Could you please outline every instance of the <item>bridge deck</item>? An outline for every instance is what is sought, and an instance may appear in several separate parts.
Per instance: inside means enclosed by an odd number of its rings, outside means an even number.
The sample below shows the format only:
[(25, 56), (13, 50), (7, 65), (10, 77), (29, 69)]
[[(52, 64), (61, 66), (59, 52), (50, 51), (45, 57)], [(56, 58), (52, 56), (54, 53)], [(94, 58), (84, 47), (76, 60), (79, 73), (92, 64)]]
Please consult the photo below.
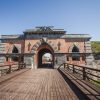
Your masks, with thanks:
[(23, 73), (17, 76), (12, 78), (9, 80), (5, 82), (0, 85), (0, 100), (78, 100), (78, 98), (65, 81), (59, 72), (55, 69), (39, 69), (35, 70), (30, 70)]

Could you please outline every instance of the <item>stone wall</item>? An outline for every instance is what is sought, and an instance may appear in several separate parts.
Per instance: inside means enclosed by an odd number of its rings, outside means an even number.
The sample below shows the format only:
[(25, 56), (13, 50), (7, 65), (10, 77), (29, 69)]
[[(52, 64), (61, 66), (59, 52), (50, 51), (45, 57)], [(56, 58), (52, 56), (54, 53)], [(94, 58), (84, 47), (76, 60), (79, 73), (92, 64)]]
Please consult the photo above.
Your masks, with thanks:
[(67, 55), (60, 53), (58, 53), (56, 54), (55, 55), (54, 68), (58, 68), (61, 64), (66, 63), (66, 59), (67, 61), (66, 56)]
[(31, 68), (32, 62), (32, 56), (30, 55), (25, 55), (24, 58), (24, 62), (26, 63), (26, 67), (29, 68)]
[[(86, 65), (92, 67), (92, 63), (94, 59), (93, 55), (91, 54), (86, 54)], [(86, 41), (85, 44), (85, 52), (88, 53), (92, 53), (91, 46), (91, 42), (90, 41)]]
[[(1, 55), (2, 53), (6, 53), (6, 44), (4, 43), (0, 43), (0, 51)], [(4, 56), (0, 56), (0, 65), (4, 64), (4, 63), (6, 59)]]

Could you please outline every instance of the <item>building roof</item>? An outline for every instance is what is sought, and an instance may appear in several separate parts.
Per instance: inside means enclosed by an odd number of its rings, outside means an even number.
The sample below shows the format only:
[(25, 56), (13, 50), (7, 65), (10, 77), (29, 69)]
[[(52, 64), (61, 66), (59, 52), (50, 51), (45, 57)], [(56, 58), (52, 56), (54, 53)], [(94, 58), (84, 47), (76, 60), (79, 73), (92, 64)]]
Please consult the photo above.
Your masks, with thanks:
[(14, 39), (23, 38), (25, 36), (23, 34), (20, 34), (16, 35), (2, 35), (1, 34), (0, 39)]
[(90, 38), (92, 37), (88, 34), (66, 34), (61, 37), (63, 38)]
[(23, 32), (26, 33), (63, 33), (67, 32), (63, 30), (65, 29), (54, 29), (53, 26), (39, 26), (37, 27), (33, 28), (35, 29), (27, 29)]
[(0, 40), (4, 39), (2, 40), (7, 39), (24, 39), (25, 38), (24, 35), (27, 34), (33, 34), (34, 32), (34, 34), (38, 33), (42, 35), (41, 33), (45, 34), (43, 33), (47, 34), (45, 33), (49, 34), (48, 33), (50, 34), (52, 33), (56, 33), (62, 36), (59, 37), (61, 38), (68, 38), (66, 39), (70, 38), (68, 39), (73, 38), (73, 39), (76, 38), (81, 38), (85, 39), (83, 38), (90, 39), (91, 39), (91, 36), (88, 34), (66, 34), (66, 31), (63, 29), (56, 29), (52, 26), (39, 26), (37, 27), (33, 28), (35, 29), (27, 29), (23, 32), (26, 34), (12, 35), (2, 35), (0, 36)]

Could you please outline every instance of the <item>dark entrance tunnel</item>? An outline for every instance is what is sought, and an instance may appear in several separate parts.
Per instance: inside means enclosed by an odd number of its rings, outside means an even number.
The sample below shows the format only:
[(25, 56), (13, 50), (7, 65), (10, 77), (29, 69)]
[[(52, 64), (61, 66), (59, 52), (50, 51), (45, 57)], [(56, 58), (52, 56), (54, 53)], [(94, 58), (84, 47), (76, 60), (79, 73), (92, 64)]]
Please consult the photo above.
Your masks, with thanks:
[[(38, 53), (38, 68), (53, 68), (54, 64), (54, 57), (52, 51), (46, 48), (41, 49)], [(43, 62), (43, 57), (46, 53), (47, 55), (47, 53), (51, 55), (51, 59), (45, 62)], [(45, 60), (46, 60), (46, 59), (45, 58)]]

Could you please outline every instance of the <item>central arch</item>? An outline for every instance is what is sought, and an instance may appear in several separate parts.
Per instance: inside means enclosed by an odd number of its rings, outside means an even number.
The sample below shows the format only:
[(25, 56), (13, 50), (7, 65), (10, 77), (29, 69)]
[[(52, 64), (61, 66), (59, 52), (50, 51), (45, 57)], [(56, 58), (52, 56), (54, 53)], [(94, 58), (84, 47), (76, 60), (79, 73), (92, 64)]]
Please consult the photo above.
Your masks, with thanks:
[[(40, 68), (54, 68), (54, 52), (51, 46), (46, 43), (45, 43), (41, 44), (42, 45), (38, 48), (37, 61), (37, 67)], [(51, 61), (46, 62), (48, 63), (43, 63), (43, 57), (46, 53), (50, 54), (52, 59), (51, 60)]]

